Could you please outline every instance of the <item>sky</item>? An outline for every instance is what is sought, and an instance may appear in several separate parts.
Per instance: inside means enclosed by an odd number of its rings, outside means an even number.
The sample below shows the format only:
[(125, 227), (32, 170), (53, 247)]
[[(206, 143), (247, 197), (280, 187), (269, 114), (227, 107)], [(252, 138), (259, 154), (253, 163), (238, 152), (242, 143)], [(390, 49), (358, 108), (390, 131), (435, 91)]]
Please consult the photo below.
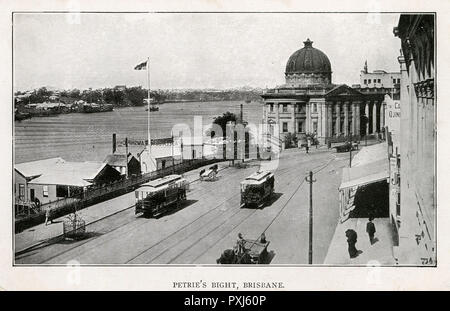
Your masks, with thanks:
[(285, 82), (284, 73), (287, 60), (295, 51), (303, 47), (303, 41), (309, 38), (314, 42), (312, 46), (324, 52), (331, 61), (333, 83), (359, 84), (359, 75), (367, 59), (369, 71), (380, 69), (388, 71), (399, 71), (398, 57), (400, 52), (400, 40), (393, 35), (393, 28), (398, 24), (399, 14), (354, 14), (270, 13), (83, 13), (79, 14), (61, 13), (14, 13), (13, 23), (14, 89), (23, 91), (44, 86), (65, 89), (77, 88), (81, 89), (110, 87), (121, 85), (147, 87), (147, 72), (132, 70), (136, 65), (150, 58), (150, 89), (198, 88), (215, 88), (219, 89), (244, 86), (259, 87), (274, 87)]

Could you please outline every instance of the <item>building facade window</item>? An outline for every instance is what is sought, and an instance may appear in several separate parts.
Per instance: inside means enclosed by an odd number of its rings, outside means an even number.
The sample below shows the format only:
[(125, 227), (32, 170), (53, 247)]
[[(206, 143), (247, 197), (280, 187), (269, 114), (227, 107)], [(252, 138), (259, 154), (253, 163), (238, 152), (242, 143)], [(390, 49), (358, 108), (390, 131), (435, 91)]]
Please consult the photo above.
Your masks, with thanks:
[(317, 113), (317, 104), (316, 103), (312, 103), (312, 113)]
[(313, 133), (317, 134), (317, 130), (318, 126), (317, 125), (317, 121), (313, 121), (312, 125), (313, 123)]
[(367, 79), (364, 79), (364, 84), (367, 84)]
[(288, 124), (287, 122), (283, 122), (282, 125), (282, 129), (283, 133), (287, 133), (288, 131)]
[(304, 133), (305, 131), (305, 122), (303, 121), (299, 121), (298, 124), (298, 130), (300, 133)]
[(301, 113), (305, 113), (306, 111), (306, 107), (305, 109), (306, 105), (304, 104), (299, 104), (299, 112)]
[(368, 79), (368, 84), (371, 84), (371, 79)]
[(273, 103), (269, 103), (269, 107), (271, 113), (272, 112), (274, 111), (274, 104)]
[(25, 185), (23, 184), (19, 184), (19, 198), (20, 200), (24, 200), (25, 198)]
[(284, 112), (288, 112), (288, 104), (284, 103), (283, 106), (282, 111)]
[(48, 187), (49, 186), (45, 185), (43, 187), (43, 197), (48, 197)]

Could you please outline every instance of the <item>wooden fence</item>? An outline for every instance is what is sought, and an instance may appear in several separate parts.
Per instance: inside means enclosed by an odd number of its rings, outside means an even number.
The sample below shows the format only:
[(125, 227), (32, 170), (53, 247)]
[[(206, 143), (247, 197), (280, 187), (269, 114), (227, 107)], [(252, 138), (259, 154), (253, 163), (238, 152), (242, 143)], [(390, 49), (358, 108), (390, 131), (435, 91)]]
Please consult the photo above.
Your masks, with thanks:
[(194, 159), (192, 160), (186, 160), (181, 163), (152, 172), (117, 181), (91, 188), (83, 192), (73, 196), (59, 199), (55, 201), (49, 202), (41, 205), (39, 211), (24, 217), (15, 219), (15, 231), (16, 233), (30, 227), (44, 222), (45, 218), (45, 211), (50, 208), (52, 211), (52, 219), (66, 215), (75, 211), (110, 199), (132, 191), (144, 183), (170, 174), (181, 174), (187, 171), (206, 165), (222, 161), (221, 159)]

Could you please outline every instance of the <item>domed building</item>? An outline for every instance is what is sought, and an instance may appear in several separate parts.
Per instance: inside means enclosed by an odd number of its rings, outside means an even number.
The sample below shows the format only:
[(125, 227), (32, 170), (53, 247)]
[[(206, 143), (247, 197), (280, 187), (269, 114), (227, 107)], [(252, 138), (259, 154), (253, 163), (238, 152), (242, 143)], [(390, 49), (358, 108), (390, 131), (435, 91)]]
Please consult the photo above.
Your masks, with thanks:
[(300, 139), (308, 134), (315, 134), (321, 144), (330, 141), (344, 141), (350, 138), (359, 139), (362, 135), (380, 133), (384, 125), (384, 113), (385, 109), (383, 103), (384, 93), (373, 93), (362, 92), (360, 86), (353, 88), (344, 84), (336, 85), (332, 83), (332, 69), (330, 60), (326, 54), (313, 46), (313, 41), (306, 39), (302, 48), (294, 52), (288, 59), (285, 70), (285, 77), (286, 83), (278, 87), (266, 90), (261, 96), (264, 100), (264, 121), (267, 125), (267, 134), (271, 137), (278, 137), (283, 141), (288, 133), (294, 134)]
[(327, 85), (331, 84), (331, 77), (332, 73), (331, 68), (331, 64), (327, 56), (321, 51), (311, 46), (313, 42), (308, 39), (304, 42), (304, 47), (298, 50), (293, 54), (292, 54), (287, 63), (285, 72), (286, 78), (286, 84), (293, 87), (298, 87), (312, 85)]

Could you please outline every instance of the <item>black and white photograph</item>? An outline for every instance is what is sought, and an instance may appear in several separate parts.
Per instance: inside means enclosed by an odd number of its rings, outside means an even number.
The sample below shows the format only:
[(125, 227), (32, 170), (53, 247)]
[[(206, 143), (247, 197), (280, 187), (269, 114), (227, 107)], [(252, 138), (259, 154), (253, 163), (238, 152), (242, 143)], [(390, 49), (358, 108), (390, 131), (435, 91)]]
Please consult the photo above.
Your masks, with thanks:
[(12, 13), (13, 134), (12, 139), (12, 203), (14, 266), (85, 265), (180, 265), (348, 266), (433, 267), (437, 264), (436, 139), (436, 13), (282, 12), (19, 12)]

